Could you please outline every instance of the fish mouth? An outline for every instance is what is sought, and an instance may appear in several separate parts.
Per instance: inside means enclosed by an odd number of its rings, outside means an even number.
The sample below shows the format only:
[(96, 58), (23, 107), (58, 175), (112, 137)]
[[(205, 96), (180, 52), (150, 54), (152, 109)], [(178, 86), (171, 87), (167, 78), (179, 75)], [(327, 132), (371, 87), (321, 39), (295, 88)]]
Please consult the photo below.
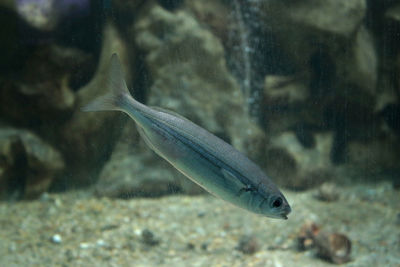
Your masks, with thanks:
[(281, 217), (286, 220), (288, 219), (288, 216), (287, 216), (290, 212), (291, 214), (291, 207), (288, 205), (286, 205), (283, 210), (280, 214)]
[(282, 219), (287, 220), (288, 218), (288, 214), (290, 213), (281, 213), (280, 215)]

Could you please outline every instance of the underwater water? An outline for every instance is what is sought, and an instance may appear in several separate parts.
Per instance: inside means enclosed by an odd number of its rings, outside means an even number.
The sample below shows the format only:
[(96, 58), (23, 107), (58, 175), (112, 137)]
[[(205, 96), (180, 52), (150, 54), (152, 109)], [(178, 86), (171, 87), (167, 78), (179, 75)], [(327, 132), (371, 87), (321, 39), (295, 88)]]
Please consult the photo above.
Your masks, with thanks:
[(392, 0), (146, 0), (0, 0), (0, 266), (335, 266), (400, 266), (400, 2)]

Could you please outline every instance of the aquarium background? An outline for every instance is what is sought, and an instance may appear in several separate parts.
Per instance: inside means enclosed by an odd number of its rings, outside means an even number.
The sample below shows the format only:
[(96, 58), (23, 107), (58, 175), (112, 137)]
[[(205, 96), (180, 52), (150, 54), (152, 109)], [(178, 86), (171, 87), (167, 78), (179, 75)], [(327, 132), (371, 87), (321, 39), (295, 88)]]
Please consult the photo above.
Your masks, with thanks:
[[(139, 0), (0, 0), (0, 266), (333, 266), (400, 266), (400, 2), (386, 0)], [(106, 92), (107, 69), (113, 52), (119, 55), (131, 93), (142, 103), (171, 110), (187, 118), (225, 140), (254, 160), (284, 192), (293, 210), (286, 221), (262, 217), (237, 208), (210, 195), (182, 175), (150, 150), (140, 138), (133, 121), (120, 112), (82, 113), (81, 108), (95, 97)]]

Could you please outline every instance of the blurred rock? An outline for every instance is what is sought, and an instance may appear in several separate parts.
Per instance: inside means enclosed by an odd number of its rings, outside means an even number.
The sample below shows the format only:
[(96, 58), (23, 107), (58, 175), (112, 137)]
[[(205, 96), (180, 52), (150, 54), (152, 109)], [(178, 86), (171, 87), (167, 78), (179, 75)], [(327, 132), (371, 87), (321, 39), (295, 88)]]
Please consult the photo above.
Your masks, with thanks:
[(57, 20), (58, 20), (56, 11), (53, 7), (53, 0), (42, 0), (38, 1), (28, 0), (24, 0), (20, 1), (16, 1), (16, 10), (21, 17), (28, 23), (32, 26), (41, 30), (50, 30), (54, 29), (57, 24)]
[(354, 141), (349, 143), (346, 151), (346, 167), (350, 170), (365, 178), (373, 178), (381, 174), (389, 171), (398, 170), (400, 155), (400, 145), (397, 138), (394, 136), (386, 135), (367, 142)]
[(231, 1), (217, 0), (218, 1), (209, 0), (201, 1), (189, 0), (185, 2), (189, 10), (193, 13), (201, 25), (209, 29), (215, 36), (219, 38), (225, 49), (224, 53), (229, 71), (235, 78), (245, 98), (251, 117), (258, 120), (262, 112), (262, 94), (265, 75), (271, 73), (278, 74), (289, 73), (293, 73), (291, 64), (286, 56), (282, 54), (281, 46), (275, 42), (275, 36), (269, 31), (262, 27), (263, 25), (259, 18), (263, 15), (260, 9), (261, 1), (235, 0)]
[[(376, 98), (376, 102), (374, 110), (377, 113), (381, 113), (385, 111), (383, 110), (389, 106), (396, 106), (398, 102), (398, 95), (396, 94), (400, 93), (400, 90), (397, 88), (400, 83), (397, 86), (397, 82), (400, 82), (400, 80), (399, 81), (393, 80), (388, 73), (382, 73), (380, 78), (379, 81), (377, 88), (379, 88), (379, 93)], [(396, 79), (400, 77), (400, 75), (395, 75), (398, 76)], [(384, 115), (386, 114), (382, 114), (380, 115)], [(396, 91), (399, 90), (399, 92)]]
[(88, 14), (90, 7), (90, 1), (88, 0), (17, 0), (14, 5), (16, 6), (8, 4), (7, 7), (15, 8), (16, 12), (28, 23), (32, 26), (43, 31), (47, 31), (54, 30), (57, 25), (60, 21), (63, 16), (67, 16), (71, 17), (79, 15)]
[(26, 57), (29, 53), (29, 51), (21, 39), (25, 36), (21, 36), (21, 28), (23, 29), (25, 25), (23, 20), (13, 11), (13, 7), (15, 4), (15, 0), (4, 0), (0, 2), (0, 23), (3, 27), (0, 27), (0, 38), (3, 42), (0, 42), (0, 51), (5, 51), (0, 58), (0, 72), (5, 73), (11, 73), (19, 71), (22, 67), (22, 65)]
[(284, 106), (294, 105), (298, 103), (304, 103), (309, 97), (309, 89), (301, 82), (303, 81), (296, 80), (296, 77), (278, 76), (274, 76), (270, 75), (265, 77), (265, 83), (264, 92), (267, 99), (267, 104), (271, 105)]
[[(382, 121), (378, 114), (374, 113), (374, 98), (370, 98), (370, 102), (367, 101), (368, 98), (363, 98), (363, 92), (354, 88), (346, 88), (343, 91), (341, 96), (337, 96), (329, 101), (325, 102), (323, 113), (326, 129), (334, 130), (334, 143), (332, 149), (332, 161), (337, 164), (345, 163), (347, 145), (353, 141), (366, 143), (387, 134), (385, 134), (382, 128)], [(357, 91), (360, 92), (358, 100), (357, 98)], [(349, 97), (345, 96), (347, 90)]]
[(224, 50), (218, 39), (205, 29), (186, 11), (178, 11), (171, 13), (156, 5), (148, 7), (148, 13), (142, 13), (135, 26), (136, 45), (146, 53), (145, 61), (152, 77), (153, 81), (148, 97), (148, 104), (165, 108), (172, 110), (188, 118), (208, 130), (224, 138), (234, 146), (254, 159), (260, 158), (264, 153), (265, 134), (250, 119), (246, 112), (246, 104), (238, 86), (233, 77), (227, 70), (224, 55)]
[[(298, 2), (287, 1), (264, 1), (261, 8), (265, 13), (264, 19), (265, 27), (275, 33), (279, 38), (278, 43), (284, 47), (285, 51), (296, 64), (298, 71), (309, 73), (309, 96), (316, 99), (310, 103), (320, 102), (323, 106), (333, 97), (345, 98), (351, 106), (352, 102), (367, 107), (373, 105), (377, 93), (378, 61), (375, 45), (375, 41), (367, 29), (362, 23), (366, 13), (366, 0), (332, 0), (328, 1), (314, 0)], [(311, 112), (315, 114), (322, 113), (320, 108), (311, 106)]]
[[(400, 104), (396, 104), (392, 103), (393, 104), (388, 104), (381, 110), (380, 114), (385, 122), (389, 129), (399, 136), (400, 136)], [(383, 99), (383, 98), (384, 97), (380, 98)], [(395, 101), (395, 99), (392, 100)]]
[(307, 87), (303, 77), (287, 76), (276, 76), (270, 75), (265, 78), (263, 101), (263, 110), (262, 123), (266, 128), (269, 135), (274, 135), (282, 133), (282, 132), (295, 129), (299, 125), (321, 125), (323, 119), (321, 110), (323, 108), (321, 103), (308, 101), (310, 100), (310, 89)]
[(322, 230), (320, 226), (312, 222), (306, 222), (300, 230), (298, 237), (298, 246), (301, 251), (316, 248), (318, 256), (333, 263), (338, 264), (342, 264), (350, 261), (351, 247), (351, 241), (345, 234), (327, 232)]
[(330, 155), (333, 139), (332, 134), (328, 133), (321, 133), (315, 134), (315, 145), (311, 148), (306, 148), (299, 142), (294, 133), (290, 132), (285, 132), (271, 139), (271, 143), (267, 150), (266, 163), (269, 176), (279, 184), (293, 189), (302, 190), (321, 184), (331, 179), (333, 167), (330, 159)]
[(311, 249), (315, 247), (315, 243), (314, 239), (316, 235), (320, 232), (320, 226), (313, 222), (308, 221), (301, 227), (298, 234), (297, 240), (298, 250), (303, 251)]
[(148, 230), (149, 229), (144, 229), (141, 234), (142, 238), (142, 242), (146, 245), (150, 246), (154, 246), (159, 245), (160, 241), (158, 238), (156, 238), (152, 231)]
[(204, 192), (201, 188), (182, 175), (168, 163), (151, 151), (140, 137), (133, 121), (129, 121), (125, 127), (123, 132), (114, 150), (111, 158), (106, 164), (101, 172), (99, 180), (96, 185), (96, 194), (100, 196), (130, 198), (133, 197), (156, 197), (168, 194), (184, 192), (182, 193), (195, 194)]
[(111, 5), (112, 3), (113, 20), (120, 29), (124, 31), (129, 30), (130, 27), (135, 20), (138, 13), (142, 12), (142, 6), (149, 1), (143, 0), (114, 0), (109, 2)]
[(260, 247), (258, 239), (254, 236), (245, 235), (240, 238), (238, 246), (235, 248), (245, 254), (249, 254), (250, 255), (255, 253), (260, 250)]
[(20, 130), (6, 127), (0, 129), (0, 199), (16, 199), (25, 198), (25, 199), (37, 197), (48, 189), (55, 176), (64, 168), (64, 162), (60, 154), (56, 150), (32, 133), (26, 130)]
[(46, 124), (50, 121), (59, 123), (66, 120), (72, 113), (75, 106), (75, 95), (70, 85), (70, 81), (77, 81), (76, 76), (85, 72), (90, 76), (93, 65), (93, 59), (89, 54), (77, 49), (63, 47), (55, 45), (44, 45), (34, 51), (24, 63), (23, 71), (18, 78), (9, 76), (1, 81), (2, 87), (0, 101), (0, 111), (7, 120), (21, 127), (32, 127), (37, 129)]
[(233, 26), (230, 20), (229, 21), (231, 11), (230, 7), (225, 4), (224, 1), (218, 0), (205, 0), (201, 1), (191, 0), (185, 0), (185, 7), (192, 12), (199, 23), (207, 25), (214, 35), (221, 39), (222, 43), (226, 43), (228, 38), (229, 28)]
[(118, 10), (122, 10), (123, 9), (130, 12), (133, 12), (139, 8), (145, 1), (146, 0), (114, 0), (112, 3), (114, 8)]
[(317, 192), (315, 196), (318, 200), (329, 202), (330, 202), (338, 200), (340, 195), (338, 187), (333, 183), (326, 182), (328, 183), (324, 183), (319, 187)]
[(15, 0), (1, 0), (0, 3), (0, 7), (9, 9), (13, 9), (15, 6)]
[(131, 78), (126, 45), (112, 24), (108, 23), (104, 28), (102, 49), (97, 70), (92, 80), (77, 92), (76, 97), (76, 102), (72, 116), (67, 122), (58, 129), (57, 142), (67, 161), (69, 170), (64, 179), (68, 182), (69, 186), (75, 186), (93, 183), (97, 176), (102, 166), (109, 156), (116, 141), (116, 138), (120, 133), (122, 129), (122, 124), (125, 119), (121, 113), (117, 112), (82, 112), (81, 107), (88, 103), (96, 97), (106, 93), (108, 89), (103, 85), (108, 78), (107, 71), (112, 53), (118, 53), (122, 65), (125, 71), (127, 83), (130, 84)]
[(342, 264), (350, 261), (351, 260), (350, 256), (351, 252), (351, 241), (346, 235), (338, 233), (329, 233), (321, 232), (315, 236), (314, 240), (318, 251), (318, 256), (331, 262), (337, 264)]
[(277, 33), (288, 54), (301, 66), (309, 60), (310, 56), (316, 52), (322, 47), (327, 47), (329, 51), (334, 51), (339, 52), (338, 49), (342, 44), (348, 42), (359, 26), (366, 13), (366, 0), (314, 0), (293, 2), (289, 0), (283, 1), (263, 1), (261, 7), (264, 13), (263, 19), (266, 27)]
[[(294, 130), (301, 144), (305, 147), (310, 147), (315, 143), (314, 132), (322, 130), (333, 132), (332, 144), (324, 150), (328, 170), (334, 169), (330, 161), (336, 164), (347, 163), (348, 169), (364, 173), (371, 166), (374, 171), (388, 169), (399, 157), (390, 146), (398, 146), (391, 136), (390, 130), (397, 133), (397, 112), (393, 111), (398, 102), (398, 73), (393, 73), (395, 57), (399, 54), (398, 42), (394, 36), (399, 28), (396, 24), (397, 5), (393, 2), (382, 4), (378, 12), (386, 16), (372, 15), (371, 5), (378, 5), (378, 1), (369, 1), (359, 0), (322, 1), (316, 0), (297, 2), (285, 1), (263, 1), (261, 7), (265, 14), (263, 27), (276, 34), (279, 43), (296, 63), (298, 71), (293, 77), (305, 75), (298, 80), (288, 77), (281, 77), (267, 76), (265, 84), (263, 122), (271, 136), (279, 136), (282, 132)], [(372, 17), (379, 21), (373, 24), (366, 22)], [(391, 130), (382, 126), (382, 118)], [(362, 147), (363, 152), (354, 152)]]
[[(397, 3), (388, 8), (385, 13), (385, 17), (389, 19), (393, 20), (399, 23), (400, 23), (400, 3)], [(396, 3), (393, 1), (392, 1), (392, 2)]]
[(336, 60), (336, 68), (338, 77), (340, 77), (340, 81), (356, 86), (363, 91), (357, 91), (352, 95), (339, 89), (338, 94), (347, 94), (347, 97), (351, 97), (353, 101), (370, 103), (372, 101), (364, 98), (374, 98), (378, 90), (376, 89), (378, 72), (377, 73), (378, 64), (378, 60), (374, 43), (375, 42), (368, 30), (362, 25), (358, 30), (355, 36), (355, 40), (351, 44), (344, 54), (338, 54), (339, 57)]

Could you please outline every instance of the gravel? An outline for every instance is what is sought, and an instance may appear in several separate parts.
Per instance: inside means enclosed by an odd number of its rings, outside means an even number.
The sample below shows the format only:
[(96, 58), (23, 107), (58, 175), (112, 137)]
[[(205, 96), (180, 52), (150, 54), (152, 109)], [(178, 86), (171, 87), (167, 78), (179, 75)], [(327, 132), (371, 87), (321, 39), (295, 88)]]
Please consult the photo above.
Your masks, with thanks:
[[(95, 198), (87, 192), (71, 192), (63, 194), (49, 194), (37, 201), (9, 203), (4, 202), (0, 204), (0, 266), (186, 266), (333, 266), (317, 257), (315, 251), (298, 251), (296, 241), (301, 226), (306, 222), (312, 221), (322, 226), (324, 230), (344, 233), (352, 242), (352, 261), (340, 266), (400, 266), (400, 241), (398, 217), (400, 206), (400, 194), (385, 183), (373, 185), (360, 185), (348, 187), (339, 187), (341, 198), (334, 202), (322, 202), (314, 199), (315, 191), (309, 191), (301, 193), (284, 192), (293, 209), (287, 221), (266, 218), (249, 213), (208, 195), (192, 197), (178, 195), (153, 199), (139, 199), (125, 200), (102, 198)], [(257, 248), (248, 253), (237, 249), (245, 236), (251, 236), (257, 244)]]

